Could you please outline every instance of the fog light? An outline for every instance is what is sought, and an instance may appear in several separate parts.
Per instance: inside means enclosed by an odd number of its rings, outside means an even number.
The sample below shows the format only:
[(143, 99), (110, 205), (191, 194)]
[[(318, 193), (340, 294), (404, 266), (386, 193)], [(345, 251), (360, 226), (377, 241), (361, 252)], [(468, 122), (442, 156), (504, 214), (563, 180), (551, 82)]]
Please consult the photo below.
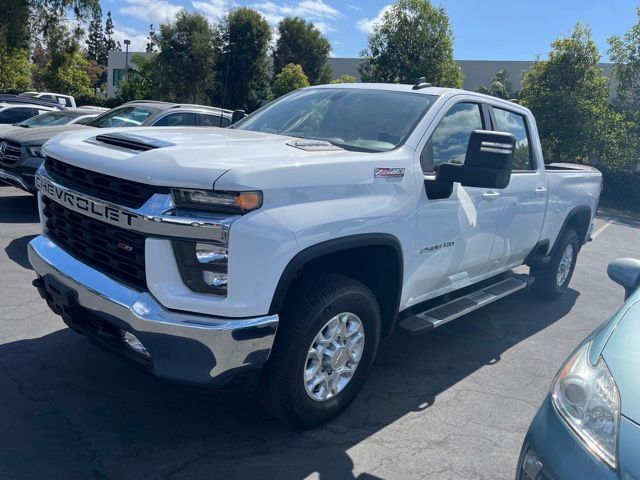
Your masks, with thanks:
[(133, 334), (127, 331), (120, 329), (120, 333), (123, 341), (130, 349), (146, 357), (150, 357), (150, 355), (144, 346), (137, 337)]
[(225, 288), (226, 290), (227, 284), (227, 274), (220, 273), (216, 272), (206, 271), (202, 272), (203, 277), (203, 281), (208, 285), (217, 288)]
[(520, 475), (520, 480), (537, 480), (539, 474), (543, 467), (543, 465), (532, 448), (529, 447), (527, 450), (523, 461), (522, 468)]

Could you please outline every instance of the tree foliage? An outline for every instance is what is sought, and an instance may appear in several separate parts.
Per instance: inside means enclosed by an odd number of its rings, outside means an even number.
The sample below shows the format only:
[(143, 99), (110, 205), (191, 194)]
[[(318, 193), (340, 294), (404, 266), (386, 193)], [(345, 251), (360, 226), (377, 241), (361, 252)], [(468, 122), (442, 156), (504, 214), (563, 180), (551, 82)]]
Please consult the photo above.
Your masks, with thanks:
[(272, 98), (277, 98), (295, 90), (309, 86), (310, 82), (301, 65), (295, 64), (288, 64), (275, 76), (272, 88)]
[(490, 95), (502, 99), (513, 99), (516, 95), (513, 91), (512, 84), (510, 78), (510, 73), (506, 70), (499, 70), (492, 79), (489, 86), (482, 86), (475, 90), (479, 93)]
[(122, 51), (120, 43), (115, 40), (114, 35), (114, 31), (115, 27), (113, 21), (112, 16), (110, 11), (108, 11), (106, 20), (104, 38), (105, 55), (108, 55), (108, 52), (113, 51)]
[(453, 58), (453, 35), (448, 16), (443, 6), (435, 8), (428, 0), (397, 0), (385, 13), (381, 21), (374, 25), (368, 40), (368, 48), (361, 53), (364, 59), (358, 70), (364, 82), (414, 83), (423, 75), (432, 85), (461, 88), (463, 80), (462, 70)]
[(218, 39), (216, 33), (204, 15), (197, 13), (189, 13), (183, 10), (177, 14), (174, 24), (161, 24), (158, 39), (160, 50), (155, 59), (157, 63), (157, 75), (155, 79), (158, 93), (168, 100), (181, 102), (202, 103), (207, 101), (207, 95), (213, 86)]
[(0, 44), (0, 91), (9, 91), (26, 90), (31, 87), (31, 67), (28, 50), (15, 48), (9, 51), (4, 45)]
[(615, 36), (609, 38), (610, 48), (608, 53), (614, 65), (614, 74), (618, 83), (617, 90), (617, 96), (623, 107), (636, 109), (640, 108), (640, 6), (637, 10), (637, 20), (630, 30), (623, 37)]
[(357, 81), (356, 77), (351, 75), (347, 75), (345, 74), (335, 79), (330, 82), (331, 84), (352, 83), (356, 83)]
[(267, 53), (271, 37), (271, 29), (266, 19), (254, 9), (242, 7), (234, 9), (227, 14), (221, 26), (221, 32), (223, 49), (218, 58), (218, 66), (217, 70), (219, 74), (216, 91), (214, 97), (221, 107), (251, 111), (256, 108), (269, 97), (270, 67), (267, 57)]
[(331, 77), (331, 71), (327, 64), (331, 48), (330, 42), (314, 24), (297, 17), (295, 18), (284, 18), (278, 25), (278, 37), (273, 54), (274, 71), (279, 72), (289, 64), (299, 64), (312, 84), (328, 83)]
[(149, 33), (147, 37), (147, 41), (146, 45), (145, 50), (148, 53), (153, 53), (157, 51), (157, 32), (156, 32), (153, 24), (149, 24)]
[(536, 116), (538, 127), (547, 161), (590, 162), (621, 165), (628, 161), (629, 130), (624, 118), (610, 108), (608, 80), (599, 65), (600, 54), (589, 29), (578, 23), (570, 35), (554, 41), (548, 60), (536, 60), (531, 69), (523, 77), (519, 98)]
[(92, 60), (99, 64), (104, 59), (105, 49), (105, 41), (102, 23), (102, 9), (99, 7), (94, 10), (88, 29), (87, 37), (85, 42), (86, 44), (86, 55), (89, 60)]
[(156, 93), (157, 85), (157, 79), (159, 76), (159, 63), (155, 57), (147, 57), (135, 54), (131, 60), (129, 78), (121, 82), (119, 86), (117, 98), (122, 103), (134, 100), (151, 99), (158, 99), (158, 94)]
[(88, 62), (84, 56), (78, 50), (71, 54), (62, 58), (54, 64), (51, 61), (46, 68), (44, 79), (48, 88), (54, 91), (61, 92), (71, 95), (85, 96), (93, 94), (92, 82), (88, 72)]

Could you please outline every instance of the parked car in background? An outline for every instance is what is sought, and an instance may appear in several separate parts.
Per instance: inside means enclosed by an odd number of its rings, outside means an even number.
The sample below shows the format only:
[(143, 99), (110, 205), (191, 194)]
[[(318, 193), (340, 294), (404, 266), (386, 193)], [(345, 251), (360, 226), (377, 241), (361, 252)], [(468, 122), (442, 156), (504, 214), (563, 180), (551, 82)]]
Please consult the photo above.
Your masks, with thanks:
[(56, 93), (48, 92), (26, 92), (19, 94), (19, 96), (37, 99), (41, 99), (50, 100), (58, 103), (66, 108), (73, 109), (77, 108), (75, 100), (73, 96)]
[(102, 112), (92, 109), (83, 109), (56, 111), (50, 111), (34, 116), (15, 124), (7, 125), (0, 125), (0, 136), (6, 132), (16, 127), (23, 128), (49, 127), (52, 126), (78, 124), (85, 124), (90, 120), (97, 116)]
[(60, 114), (72, 115), (80, 111), (85, 117), (92, 114), (94, 118), (65, 122), (61, 116), (57, 121), (50, 116), (43, 121), (50, 121), (49, 126), (24, 128), (14, 127), (3, 132), (0, 129), (0, 180), (35, 194), (34, 175), (44, 158), (42, 147), (44, 143), (56, 135), (63, 132), (82, 129), (145, 126), (158, 126), (175, 127), (180, 126), (227, 127), (233, 120), (234, 112), (213, 107), (195, 105), (148, 101), (134, 101), (100, 114), (91, 110), (66, 110)]
[(44, 113), (54, 111), (59, 111), (65, 109), (60, 105), (51, 101), (33, 99), (27, 99), (14, 95), (0, 95), (0, 125), (5, 124), (9, 125), (18, 123), (34, 116)]
[(549, 393), (535, 417), (524, 440), (516, 476), (516, 480), (542, 480), (607, 479), (628, 480), (640, 478), (640, 377), (639, 373), (640, 357), (640, 260), (621, 259), (609, 263), (608, 274), (611, 279), (625, 288), (626, 302), (611, 319), (605, 322), (580, 344), (562, 367), (554, 380)]
[[(157, 128), (86, 130), (55, 137), (45, 145), (46, 159), (36, 176), (44, 233), (29, 244), (29, 258), (38, 278), (34, 283), (51, 308), (73, 329), (163, 378), (210, 385), (258, 387), (265, 408), (279, 419), (302, 427), (318, 425), (340, 413), (356, 396), (371, 370), (380, 339), (398, 328), (414, 336), (428, 332), (530, 285), (543, 298), (558, 298), (568, 287), (581, 246), (589, 240), (601, 190), (601, 173), (594, 168), (576, 165), (545, 165), (534, 116), (524, 106), (472, 92), (434, 87), (421, 81), (417, 85), (351, 84), (310, 87), (283, 96), (227, 129)], [(531, 276), (516, 275), (511, 270), (523, 264), (531, 266)], [(148, 103), (127, 106), (132, 112), (154, 107)], [(181, 114), (182, 108), (169, 108), (157, 115)]]

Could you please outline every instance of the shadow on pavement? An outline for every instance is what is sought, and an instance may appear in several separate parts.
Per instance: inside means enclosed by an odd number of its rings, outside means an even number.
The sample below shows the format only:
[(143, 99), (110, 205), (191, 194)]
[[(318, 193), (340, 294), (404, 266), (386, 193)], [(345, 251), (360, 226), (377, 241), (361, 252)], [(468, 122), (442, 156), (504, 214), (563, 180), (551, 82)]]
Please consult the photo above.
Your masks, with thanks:
[(23, 193), (19, 190), (8, 186), (1, 190), (3, 194), (11, 189), (16, 192), (16, 195), (10, 196), (0, 195), (0, 223), (37, 223), (39, 220), (37, 201), (37, 197), (34, 195)]
[(10, 259), (25, 269), (32, 270), (31, 266), (28, 259), (27, 246), (30, 241), (38, 235), (28, 235), (12, 240), (5, 248), (5, 252)]
[(568, 314), (580, 294), (571, 289), (556, 302), (542, 303), (525, 290), (421, 337), (410, 338), (397, 334), (382, 344), (375, 367), (363, 391), (344, 415), (325, 426), (306, 433), (288, 430), (266, 416), (250, 395), (230, 392), (209, 392), (193, 387), (163, 382), (136, 370), (90, 345), (86, 339), (66, 329), (38, 338), (0, 345), (0, 478), (95, 478), (99, 479), (188, 478), (222, 479), (227, 478), (304, 478), (316, 472), (320, 479), (377, 478), (365, 473), (354, 478), (352, 461), (347, 450), (409, 413), (430, 409), (440, 394), (479, 369), (500, 362), (503, 353)]

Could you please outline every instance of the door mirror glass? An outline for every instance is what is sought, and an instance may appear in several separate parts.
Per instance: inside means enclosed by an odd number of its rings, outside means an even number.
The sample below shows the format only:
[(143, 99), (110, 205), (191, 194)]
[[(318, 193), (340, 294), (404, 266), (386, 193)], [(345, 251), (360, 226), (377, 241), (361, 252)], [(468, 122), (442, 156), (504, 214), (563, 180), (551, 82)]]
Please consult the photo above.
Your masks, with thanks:
[(437, 181), (458, 182), (465, 186), (503, 189), (507, 187), (511, 176), (516, 140), (514, 135), (510, 133), (479, 130), (474, 130), (471, 135), (463, 164), (444, 163), (437, 167), (436, 176)]
[(625, 299), (629, 297), (640, 285), (640, 260), (629, 258), (622, 258), (610, 262), (608, 266), (607, 271), (609, 278), (618, 284), (625, 288)]

